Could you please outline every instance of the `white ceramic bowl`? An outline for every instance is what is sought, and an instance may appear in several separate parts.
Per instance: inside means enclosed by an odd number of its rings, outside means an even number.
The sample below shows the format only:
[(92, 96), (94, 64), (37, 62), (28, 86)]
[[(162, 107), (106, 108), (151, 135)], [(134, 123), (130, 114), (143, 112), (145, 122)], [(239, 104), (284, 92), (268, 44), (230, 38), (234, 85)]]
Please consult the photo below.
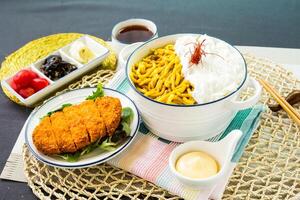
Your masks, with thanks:
[[(228, 44), (244, 63), (244, 76), (243, 80), (236, 90), (224, 97), (208, 103), (191, 105), (174, 105), (162, 103), (145, 96), (135, 88), (134, 84), (130, 79), (129, 74), (133, 65), (149, 54), (150, 50), (161, 47), (167, 44), (175, 43), (176, 39), (182, 36), (187, 35), (199, 36), (199, 34), (176, 34), (154, 39), (140, 46), (132, 53), (127, 62), (126, 67), (126, 71), (127, 77), (133, 90), (131, 96), (137, 105), (141, 113), (143, 120), (150, 131), (159, 136), (168, 140), (179, 142), (182, 142), (194, 140), (204, 140), (215, 136), (225, 130), (235, 115), (237, 111), (253, 106), (258, 102), (261, 92), (261, 87), (257, 81), (247, 76), (247, 68), (243, 57), (237, 49)], [(255, 90), (254, 95), (246, 100), (244, 101), (239, 101), (238, 97), (243, 88), (247, 87), (252, 86)]]
[(25, 140), (32, 154), (38, 159), (46, 164), (57, 167), (68, 168), (80, 168), (89, 166), (105, 162), (119, 154), (129, 146), (135, 137), (137, 133), (140, 122), (140, 117), (137, 109), (135, 105), (130, 98), (123, 94), (117, 91), (108, 88), (104, 88), (104, 95), (119, 98), (123, 107), (130, 107), (133, 111), (134, 115), (133, 120), (131, 124), (131, 129), (130, 138), (122, 144), (114, 151), (104, 152), (99, 149), (96, 149), (88, 154), (82, 156), (79, 161), (73, 162), (69, 162), (60, 158), (46, 155), (39, 151), (38, 151), (33, 142), (32, 136), (34, 128), (39, 124), (40, 118), (46, 115), (50, 111), (56, 110), (60, 108), (64, 104), (69, 103), (73, 104), (77, 104), (85, 100), (85, 98), (93, 93), (97, 88), (84, 88), (67, 92), (50, 99), (42, 105), (33, 111), (29, 117), (25, 132)]
[(112, 45), (115, 51), (118, 53), (125, 47), (129, 44), (119, 41), (116, 37), (120, 30), (125, 27), (135, 25), (141, 25), (147, 27), (153, 34), (153, 36), (148, 40), (155, 38), (157, 38), (158, 34), (157, 32), (157, 28), (154, 22), (150, 21), (151, 20), (144, 19), (132, 18), (118, 23), (113, 27), (111, 36), (112, 38)]
[[(179, 179), (183, 184), (195, 188), (200, 189), (209, 188), (213, 186), (226, 177), (226, 172), (228, 171), (232, 156), (240, 138), (241, 138), (242, 134), (241, 130), (232, 130), (226, 137), (220, 141), (216, 142), (198, 141), (191, 141), (180, 145), (173, 150), (169, 158), (169, 166), (171, 171), (175, 177)], [(201, 151), (207, 153), (217, 160), (220, 168), (219, 172), (215, 175), (207, 178), (199, 179), (190, 178), (183, 175), (176, 171), (176, 163), (179, 157), (186, 153), (192, 152), (194, 151)]]

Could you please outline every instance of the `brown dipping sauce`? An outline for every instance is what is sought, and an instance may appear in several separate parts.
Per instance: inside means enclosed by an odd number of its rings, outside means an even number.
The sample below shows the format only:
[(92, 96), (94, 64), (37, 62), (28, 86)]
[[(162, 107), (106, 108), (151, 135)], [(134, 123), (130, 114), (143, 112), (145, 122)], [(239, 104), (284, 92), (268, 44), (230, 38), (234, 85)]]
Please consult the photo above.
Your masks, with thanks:
[(128, 26), (121, 29), (117, 35), (116, 37), (117, 39), (118, 40), (123, 43), (129, 44), (137, 42), (143, 42), (149, 40), (153, 35), (152, 31), (150, 31), (147, 27), (140, 25), (131, 25), (133, 26)]

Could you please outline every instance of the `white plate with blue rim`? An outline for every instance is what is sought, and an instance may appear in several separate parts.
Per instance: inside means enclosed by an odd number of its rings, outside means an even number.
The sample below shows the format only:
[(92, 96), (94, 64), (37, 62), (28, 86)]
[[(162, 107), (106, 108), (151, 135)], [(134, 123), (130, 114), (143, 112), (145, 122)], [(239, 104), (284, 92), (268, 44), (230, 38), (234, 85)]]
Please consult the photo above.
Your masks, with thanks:
[(127, 135), (126, 139), (119, 144), (112, 150), (106, 151), (101, 148), (96, 148), (92, 151), (86, 154), (82, 155), (74, 160), (66, 158), (67, 156), (73, 154), (53, 155), (46, 155), (38, 150), (34, 144), (32, 136), (35, 127), (39, 124), (40, 120), (50, 112), (60, 109), (64, 104), (78, 104), (85, 100), (89, 96), (96, 91), (96, 88), (83, 88), (66, 92), (52, 98), (47, 101), (39, 107), (34, 110), (29, 117), (28, 123), (27, 123), (25, 131), (25, 140), (32, 154), (39, 160), (43, 162), (48, 165), (64, 168), (81, 168), (90, 166), (102, 163), (107, 161), (119, 154), (127, 148), (132, 142), (137, 134), (140, 122), (140, 118), (139, 113), (136, 106), (132, 100), (127, 96), (115, 90), (107, 88), (103, 88), (104, 95), (114, 97), (119, 99), (122, 105), (122, 109), (127, 107), (131, 108), (133, 115), (130, 125), (130, 130)]

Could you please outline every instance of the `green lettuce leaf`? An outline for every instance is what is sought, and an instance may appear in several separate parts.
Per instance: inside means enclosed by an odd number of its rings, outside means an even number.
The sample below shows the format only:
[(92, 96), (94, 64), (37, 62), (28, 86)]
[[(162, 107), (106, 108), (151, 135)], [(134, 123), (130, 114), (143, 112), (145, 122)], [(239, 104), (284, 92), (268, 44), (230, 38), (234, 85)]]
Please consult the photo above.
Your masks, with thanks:
[(65, 107), (73, 106), (72, 105), (71, 103), (65, 103), (67, 104), (63, 104), (61, 108), (62, 111)]
[(99, 144), (98, 143), (99, 141), (96, 142), (91, 144), (87, 146), (81, 150), (80, 156), (82, 156), (91, 152), (98, 147)]
[(101, 83), (100, 82), (97, 86), (96, 92), (95, 90), (93, 93), (93, 94), (87, 97), (86, 100), (94, 100), (98, 97), (103, 97), (104, 95), (104, 91)]
[(68, 103), (64, 104), (61, 106), (62, 107), (53, 111), (48, 112), (45, 116), (40, 119), (42, 119), (47, 116), (49, 116), (49, 117), (54, 113), (60, 111), (61, 111), (66, 107), (72, 106), (72, 104), (71, 103)]
[(110, 141), (108, 137), (107, 139), (102, 142), (99, 146), (99, 148), (105, 151), (113, 151), (117, 148), (117, 144), (113, 142)]
[(69, 153), (60, 154), (56, 155), (63, 159), (69, 162), (75, 162), (79, 160), (80, 155), (80, 151), (75, 152), (74, 154), (70, 153)]
[(130, 107), (126, 107), (122, 109), (122, 121), (127, 122), (125, 123), (130, 124), (132, 122), (134, 114), (131, 108)]
[(134, 114), (131, 108), (130, 107), (126, 107), (122, 109), (122, 115), (121, 119), (122, 131), (124, 131), (125, 132), (127, 136), (129, 136), (131, 131), (130, 125), (133, 119)]
[(126, 134), (127, 136), (130, 135), (131, 131), (130, 125), (124, 121), (120, 123), (122, 124), (122, 129)]

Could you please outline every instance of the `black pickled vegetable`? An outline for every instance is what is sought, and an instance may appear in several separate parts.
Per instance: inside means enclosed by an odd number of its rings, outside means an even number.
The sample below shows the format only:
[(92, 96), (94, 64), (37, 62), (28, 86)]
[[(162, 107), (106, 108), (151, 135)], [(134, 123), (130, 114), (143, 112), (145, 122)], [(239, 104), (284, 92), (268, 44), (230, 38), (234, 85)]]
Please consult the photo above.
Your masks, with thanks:
[(49, 78), (54, 81), (59, 79), (77, 69), (78, 68), (74, 65), (69, 63), (62, 60), (61, 56), (57, 55), (52, 55), (48, 57), (47, 57), (41, 67), (41, 71)]

